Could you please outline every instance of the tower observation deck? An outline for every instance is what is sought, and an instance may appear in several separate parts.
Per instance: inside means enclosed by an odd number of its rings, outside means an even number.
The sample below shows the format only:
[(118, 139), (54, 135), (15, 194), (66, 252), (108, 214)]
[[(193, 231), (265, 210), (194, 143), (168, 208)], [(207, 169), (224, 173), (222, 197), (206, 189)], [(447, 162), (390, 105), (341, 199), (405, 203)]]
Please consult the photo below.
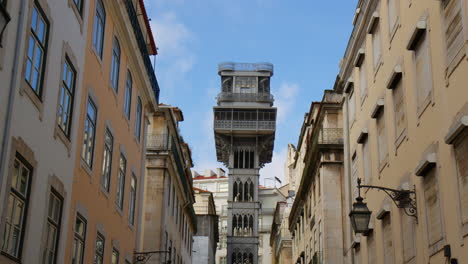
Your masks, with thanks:
[(217, 160), (223, 162), (229, 171), (228, 223), (227, 246), (227, 264), (258, 264), (258, 259), (259, 227), (258, 222), (261, 206), (258, 199), (259, 171), (265, 164), (271, 162), (274, 144), (276, 125), (276, 116), (277, 110), (273, 105), (274, 99), (270, 92), (270, 79), (273, 75), (273, 65), (269, 63), (236, 63), (226, 62), (218, 65), (218, 73), (221, 78), (221, 91), (217, 98), (217, 104), (214, 108), (214, 129)]

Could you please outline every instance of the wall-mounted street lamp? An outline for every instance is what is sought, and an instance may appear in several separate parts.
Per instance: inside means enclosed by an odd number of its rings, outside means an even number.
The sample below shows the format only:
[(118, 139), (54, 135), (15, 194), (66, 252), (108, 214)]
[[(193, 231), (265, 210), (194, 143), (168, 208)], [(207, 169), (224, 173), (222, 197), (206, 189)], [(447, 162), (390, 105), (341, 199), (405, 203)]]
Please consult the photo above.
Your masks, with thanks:
[(4, 5), (0, 3), (0, 47), (2, 47), (2, 39), (3, 33), (5, 29), (11, 18), (10, 17)]
[[(155, 251), (137, 252), (135, 250), (134, 255), (134, 263), (136, 264), (140, 264), (140, 263), (144, 264), (145, 263), (151, 258), (153, 254), (168, 254), (168, 252), (170, 256), (171, 250), (167, 251)], [(164, 264), (171, 264), (171, 261), (169, 260)]]
[(362, 179), (358, 178), (357, 183), (358, 192), (358, 196), (355, 203), (353, 203), (353, 208), (349, 215), (351, 220), (351, 223), (355, 233), (365, 233), (369, 230), (368, 226), (370, 221), (371, 213), (363, 199), (360, 194), (361, 188), (372, 189), (376, 189), (384, 191), (392, 200), (398, 208), (403, 208), (406, 215), (414, 217), (417, 220), (416, 195), (415, 190), (398, 190), (384, 187), (368, 185), (361, 185), (361, 180)]

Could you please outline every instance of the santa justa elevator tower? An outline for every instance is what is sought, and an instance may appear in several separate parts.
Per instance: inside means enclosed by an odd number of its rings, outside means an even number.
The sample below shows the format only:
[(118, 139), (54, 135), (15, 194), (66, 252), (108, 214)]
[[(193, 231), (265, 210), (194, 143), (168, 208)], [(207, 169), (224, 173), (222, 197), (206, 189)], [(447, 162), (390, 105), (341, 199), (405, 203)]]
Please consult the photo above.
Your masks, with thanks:
[(218, 65), (218, 73), (221, 78), (221, 91), (217, 98), (217, 104), (214, 108), (214, 129), (217, 160), (224, 163), (229, 172), (228, 222), (227, 241), (227, 264), (258, 264), (259, 223), (258, 219), (261, 212), (261, 204), (258, 199), (259, 179), (259, 170), (267, 163), (271, 162), (274, 144), (277, 110), (273, 105), (273, 97), (270, 92), (270, 79), (273, 74), (273, 65), (269, 63), (236, 63), (226, 62)]

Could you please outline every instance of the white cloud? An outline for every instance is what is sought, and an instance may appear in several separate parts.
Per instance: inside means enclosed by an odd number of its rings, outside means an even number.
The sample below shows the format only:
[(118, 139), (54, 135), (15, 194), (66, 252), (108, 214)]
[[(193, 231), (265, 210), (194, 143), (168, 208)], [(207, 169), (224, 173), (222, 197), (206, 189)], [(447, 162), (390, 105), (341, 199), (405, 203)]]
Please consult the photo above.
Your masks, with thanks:
[(193, 34), (186, 25), (179, 20), (175, 13), (171, 12), (165, 12), (154, 19), (151, 23), (152, 30), (153, 30), (158, 48), (157, 64), (155, 70), (162, 88), (161, 90), (163, 101), (169, 100), (176, 95), (175, 88), (188, 87), (189, 82), (186, 81), (186, 74), (191, 71), (196, 62), (196, 58), (190, 51), (190, 47), (195, 39)]
[(277, 122), (278, 125), (282, 124), (286, 119), (291, 110), (294, 106), (299, 89), (299, 85), (292, 83), (282, 83), (280, 87), (279, 87), (277, 91), (273, 91), (273, 94), (275, 94), (275, 105), (278, 109), (278, 113)]

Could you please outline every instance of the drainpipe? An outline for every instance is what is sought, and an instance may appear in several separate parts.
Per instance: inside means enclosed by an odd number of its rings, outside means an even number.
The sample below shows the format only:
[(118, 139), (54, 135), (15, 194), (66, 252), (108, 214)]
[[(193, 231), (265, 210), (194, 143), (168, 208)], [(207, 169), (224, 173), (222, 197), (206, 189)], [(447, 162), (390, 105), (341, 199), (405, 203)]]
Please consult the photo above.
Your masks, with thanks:
[(7, 105), (6, 118), (4, 124), (4, 128), (1, 146), (0, 157), (0, 194), (2, 189), (3, 176), (6, 170), (6, 166), (7, 148), (9, 142), (11, 122), (12, 116), (13, 105), (15, 94), (15, 86), (19, 64), (20, 50), (24, 19), (23, 18), (25, 11), (25, 4), (26, 0), (21, 0), (18, 15), (18, 22), (14, 53), (13, 64), (9, 89), (8, 101)]
[[(349, 165), (345, 168), (346, 170), (347, 179), (348, 185), (348, 203), (349, 211), (353, 210), (352, 209), (352, 190), (351, 185), (352, 187), (351, 178), (351, 165), (350, 167), (351, 161), (350, 147), (349, 124), (349, 96), (345, 96), (345, 100), (346, 114), (344, 118), (345, 122), (344, 132), (345, 140), (345, 146), (344, 144), (345, 150), (345, 158), (347, 162), (345, 162)], [(350, 237), (349, 242), (352, 243), (353, 239), (353, 231), (351, 225), (349, 225), (349, 229)], [(347, 251), (350, 250), (351, 254), (351, 263), (354, 264), (354, 251), (349, 248), (345, 250)]]

